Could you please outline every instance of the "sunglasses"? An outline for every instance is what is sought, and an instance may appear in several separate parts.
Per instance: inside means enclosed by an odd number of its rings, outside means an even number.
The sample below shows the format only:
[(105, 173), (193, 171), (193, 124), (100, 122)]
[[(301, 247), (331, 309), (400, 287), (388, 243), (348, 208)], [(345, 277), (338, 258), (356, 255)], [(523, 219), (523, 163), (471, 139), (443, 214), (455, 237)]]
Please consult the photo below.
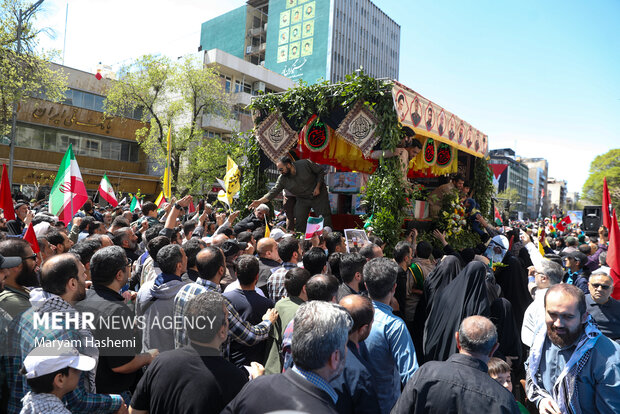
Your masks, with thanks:
[(608, 290), (611, 286), (609, 285), (594, 283), (589, 284), (594, 288), (596, 289), (601, 288), (603, 290)]
[(23, 260), (21, 261), (24, 261), (30, 259), (31, 259), (36, 261), (37, 257), (38, 257), (36, 253), (30, 256), (20, 258)]

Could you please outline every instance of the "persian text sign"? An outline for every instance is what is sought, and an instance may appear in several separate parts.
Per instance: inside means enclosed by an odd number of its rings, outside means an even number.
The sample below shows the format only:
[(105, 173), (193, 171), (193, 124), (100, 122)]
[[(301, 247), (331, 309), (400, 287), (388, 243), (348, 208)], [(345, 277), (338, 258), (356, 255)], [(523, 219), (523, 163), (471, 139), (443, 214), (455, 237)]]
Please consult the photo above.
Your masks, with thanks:
[(392, 91), (395, 109), (402, 125), (412, 128), (417, 134), (435, 139), (449, 144), (463, 151), (479, 157), (484, 156), (488, 150), (488, 137), (484, 134), (453, 114), (449, 112), (398, 82), (394, 82)]

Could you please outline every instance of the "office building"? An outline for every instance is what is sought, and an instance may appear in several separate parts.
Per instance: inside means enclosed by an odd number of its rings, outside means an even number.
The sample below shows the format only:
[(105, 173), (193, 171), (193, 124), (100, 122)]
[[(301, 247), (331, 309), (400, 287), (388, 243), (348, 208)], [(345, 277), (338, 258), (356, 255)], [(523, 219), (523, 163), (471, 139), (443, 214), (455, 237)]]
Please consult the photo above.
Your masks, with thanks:
[[(139, 188), (143, 194), (156, 195), (160, 188), (160, 175), (151, 175), (146, 155), (139, 147), (135, 137), (135, 131), (144, 125), (139, 121), (141, 114), (137, 111), (124, 117), (105, 116), (103, 112), (104, 93), (109, 79), (97, 80), (94, 74), (58, 65), (52, 64), (54, 69), (63, 71), (67, 76), (68, 89), (62, 102), (56, 103), (42, 99), (30, 98), (20, 104), (18, 111), (12, 186), (14, 193), (19, 190), (26, 198), (46, 197), (50, 190), (65, 152), (71, 143), (87, 190), (91, 196), (95, 194), (104, 172), (117, 193), (136, 192)], [(4, 139), (0, 148), (0, 161), (9, 165), (9, 144)]]
[(228, 53), (219, 49), (212, 49), (204, 52), (204, 65), (217, 69), (222, 81), (222, 86), (226, 92), (231, 94), (231, 101), (233, 113), (232, 119), (227, 119), (217, 114), (207, 113), (202, 116), (202, 126), (205, 138), (225, 137), (235, 132), (247, 131), (254, 127), (250, 111), (246, 108), (251, 102), (252, 96), (262, 93), (280, 92), (292, 87), (294, 84), (292, 80), (274, 72)]
[(567, 183), (565, 180), (561, 180), (553, 178), (549, 178), (547, 184), (549, 201), (550, 205), (550, 214), (553, 215), (554, 214), (558, 216), (563, 214), (566, 210), (567, 188)]
[(529, 174), (529, 170), (527, 166), (516, 159), (514, 150), (507, 148), (502, 149), (489, 150), (490, 159), (488, 164), (494, 173), (495, 177), (494, 181), (498, 192), (504, 191), (508, 189), (514, 189), (518, 192), (519, 199), (511, 209), (511, 211), (516, 211), (523, 217), (527, 215), (528, 211)]
[(532, 208), (528, 208), (529, 213), (531, 218), (538, 218), (540, 213), (540, 217), (547, 217), (549, 214), (549, 208), (547, 184), (548, 168), (548, 161), (543, 158), (533, 158), (517, 157), (517, 160), (521, 162), (527, 166), (529, 170), (529, 179), (531, 179), (533, 183), (533, 189), (532, 194), (534, 198), (530, 204)]
[(344, 0), (249, 0), (245, 5), (208, 21), (202, 24), (200, 50), (208, 50), (216, 48), (249, 62), (261, 65), (295, 81), (302, 80), (312, 84), (322, 79), (335, 82), (344, 80), (345, 76), (362, 67), (365, 73), (377, 78), (398, 79), (400, 35), (400, 26), (384, 13), (370, 0), (359, 0), (355, 2)]

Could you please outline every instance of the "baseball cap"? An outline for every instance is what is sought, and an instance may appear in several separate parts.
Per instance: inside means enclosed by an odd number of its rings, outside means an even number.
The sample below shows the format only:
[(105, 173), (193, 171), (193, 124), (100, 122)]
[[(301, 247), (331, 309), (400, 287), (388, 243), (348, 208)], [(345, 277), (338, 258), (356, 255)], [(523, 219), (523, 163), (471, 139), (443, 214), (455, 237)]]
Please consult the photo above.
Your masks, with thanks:
[(279, 229), (275, 229), (271, 231), (269, 237), (275, 240), (276, 241), (280, 240), (283, 236), (284, 238), (285, 233), (283, 230)]
[(0, 268), (4, 269), (11, 268), (19, 266), (22, 262), (22, 258), (20, 257), (5, 257), (1, 255), (0, 256)]
[(580, 263), (580, 267), (583, 267), (586, 263), (588, 259), (586, 255), (584, 253), (577, 251), (573, 252), (571, 252), (566, 255), (566, 257), (570, 258)]
[(24, 369), (26, 378), (35, 378), (52, 373), (67, 367), (75, 368), (81, 371), (89, 371), (95, 368), (96, 362), (95, 358), (80, 354), (76, 348), (62, 344), (58, 346), (42, 345), (32, 350), (24, 360)]
[(227, 240), (222, 244), (221, 248), (224, 253), (225, 257), (231, 256), (237, 253), (241, 250), (245, 250), (247, 248), (248, 244), (244, 242), (238, 242), (235, 240)]

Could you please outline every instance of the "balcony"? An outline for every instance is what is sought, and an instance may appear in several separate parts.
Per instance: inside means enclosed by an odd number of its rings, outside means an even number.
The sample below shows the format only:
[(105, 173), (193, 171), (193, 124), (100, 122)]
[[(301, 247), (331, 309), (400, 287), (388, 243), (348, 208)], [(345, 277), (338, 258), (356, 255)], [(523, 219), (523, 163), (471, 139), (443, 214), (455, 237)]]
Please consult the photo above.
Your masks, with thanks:
[(244, 107), (248, 106), (251, 103), (252, 95), (246, 92), (237, 92), (232, 95), (232, 104), (235, 105), (240, 105)]
[(215, 132), (225, 133), (229, 133), (240, 130), (240, 121), (235, 119), (227, 119), (221, 116), (214, 114), (206, 114), (202, 116), (202, 121), (201, 125), (203, 129), (207, 129), (211, 130)]

